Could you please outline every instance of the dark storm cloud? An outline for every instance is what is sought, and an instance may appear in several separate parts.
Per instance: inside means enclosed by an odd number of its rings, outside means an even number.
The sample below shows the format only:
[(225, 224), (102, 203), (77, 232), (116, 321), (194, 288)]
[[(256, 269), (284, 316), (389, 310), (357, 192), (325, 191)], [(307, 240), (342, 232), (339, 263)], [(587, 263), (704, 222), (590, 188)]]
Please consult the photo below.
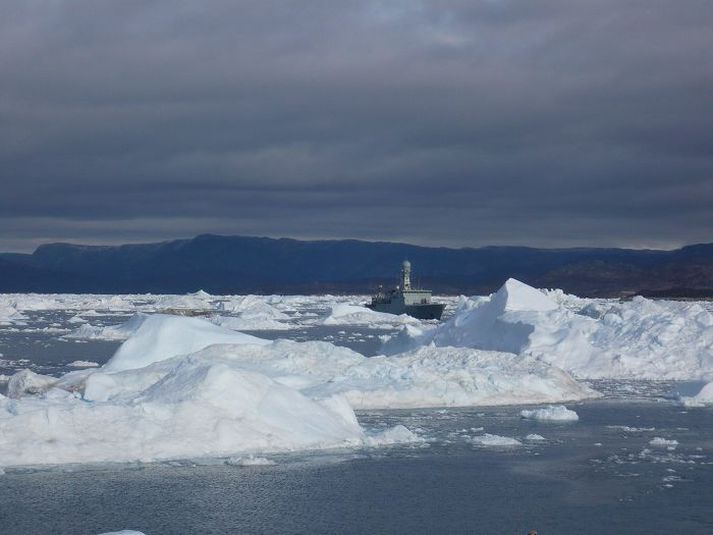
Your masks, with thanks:
[(448, 245), (519, 244), (554, 246), (577, 245), (672, 246), (713, 238), (713, 4), (708, 1), (569, 1), (217, 2), (41, 2), (32, 0), (3, 5), (0, 31), (0, 249), (27, 250), (44, 241), (67, 240), (95, 243), (164, 239), (208, 232), (303, 237), (350, 237)]

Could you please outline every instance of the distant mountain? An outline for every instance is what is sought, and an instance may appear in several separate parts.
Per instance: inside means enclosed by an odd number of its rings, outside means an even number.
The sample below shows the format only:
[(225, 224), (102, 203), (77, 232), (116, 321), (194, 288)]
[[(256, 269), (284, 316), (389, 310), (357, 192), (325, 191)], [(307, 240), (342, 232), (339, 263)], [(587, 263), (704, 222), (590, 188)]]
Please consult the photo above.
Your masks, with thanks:
[(213, 293), (287, 293), (368, 292), (380, 284), (391, 285), (397, 280), (401, 262), (407, 258), (412, 262), (415, 282), (441, 293), (485, 293), (493, 291), (510, 276), (535, 286), (558, 288), (584, 296), (616, 296), (640, 293), (647, 295), (692, 297), (713, 296), (713, 244), (694, 245), (671, 251), (579, 248), (567, 249), (541, 249), (521, 247), (491, 247), (458, 249), (423, 247), (408, 244), (349, 240), (309, 241), (232, 236), (202, 235), (195, 238), (151, 244), (112, 246), (87, 246), (57, 243), (40, 246), (33, 254), (0, 253), (0, 292), (184, 293), (201, 289)]

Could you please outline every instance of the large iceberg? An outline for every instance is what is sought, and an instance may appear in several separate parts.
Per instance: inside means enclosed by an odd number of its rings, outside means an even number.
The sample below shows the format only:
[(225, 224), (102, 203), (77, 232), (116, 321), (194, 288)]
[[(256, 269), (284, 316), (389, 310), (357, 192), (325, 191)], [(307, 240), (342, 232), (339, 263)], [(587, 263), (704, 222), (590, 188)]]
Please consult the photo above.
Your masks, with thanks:
[(550, 295), (510, 278), (498, 291), (488, 298), (478, 298), (464, 301), (453, 318), (434, 328), (402, 330), (385, 345), (385, 351), (393, 354), (424, 345), (466, 347), (507, 352), (530, 357), (566, 370), (581, 378), (692, 379), (713, 379), (713, 315), (696, 303), (661, 302), (638, 297), (630, 301), (598, 303), (594, 311), (590, 303), (580, 311), (566, 306)]
[(597, 394), (557, 368), (516, 355), (463, 348), (426, 347), (394, 357), (367, 358), (351, 350), (323, 342), (269, 341), (224, 329), (202, 319), (162, 315), (148, 316), (105, 366), (74, 371), (56, 379), (23, 371), (9, 379), (8, 397), (0, 397), (0, 465), (18, 465), (95, 462), (147, 461), (207, 456), (215, 457), (324, 448), (369, 446), (417, 440), (414, 434), (402, 427), (369, 434), (358, 422), (353, 409), (553, 402), (591, 397)]
[(378, 443), (378, 437), (367, 437), (345, 398), (336, 395), (312, 398), (261, 373), (243, 368), (227, 359), (214, 359), (185, 354), (218, 343), (231, 344), (226, 347), (266, 345), (268, 341), (222, 329), (204, 320), (159, 315), (147, 317), (134, 336), (122, 345), (111, 360), (103, 368), (70, 372), (58, 380), (22, 371), (10, 380), (12, 398), (0, 397), (0, 462), (4, 465), (47, 464), (85, 462), (145, 461), (203, 456), (222, 456), (241, 452), (266, 451), (270, 452), (350, 446)]

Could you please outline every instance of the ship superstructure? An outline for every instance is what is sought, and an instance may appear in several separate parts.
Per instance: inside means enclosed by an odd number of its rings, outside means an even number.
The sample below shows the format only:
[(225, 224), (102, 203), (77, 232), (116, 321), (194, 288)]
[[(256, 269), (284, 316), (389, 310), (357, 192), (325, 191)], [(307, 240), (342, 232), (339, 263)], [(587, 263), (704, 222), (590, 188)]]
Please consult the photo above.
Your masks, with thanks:
[(384, 291), (381, 287), (377, 294), (372, 297), (371, 303), (365, 306), (373, 310), (399, 315), (406, 314), (419, 319), (440, 319), (445, 305), (431, 302), (432, 290), (414, 289), (411, 284), (411, 263), (406, 259), (402, 264), (401, 277), (401, 284), (392, 290)]

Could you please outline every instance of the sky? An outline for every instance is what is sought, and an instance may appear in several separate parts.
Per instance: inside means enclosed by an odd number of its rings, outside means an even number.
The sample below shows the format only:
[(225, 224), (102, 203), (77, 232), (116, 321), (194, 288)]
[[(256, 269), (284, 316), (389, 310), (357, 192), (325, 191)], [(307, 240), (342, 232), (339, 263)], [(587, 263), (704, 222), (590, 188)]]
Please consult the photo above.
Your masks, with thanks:
[(453, 0), (167, 1), (25, 0), (0, 6), (0, 251), (31, 252), (38, 244), (57, 241), (98, 244), (157, 241), (209, 233), (317, 239), (352, 238), (445, 246), (526, 245), (539, 247), (602, 246), (668, 249), (691, 243), (713, 242), (713, 3), (709, 0)]

